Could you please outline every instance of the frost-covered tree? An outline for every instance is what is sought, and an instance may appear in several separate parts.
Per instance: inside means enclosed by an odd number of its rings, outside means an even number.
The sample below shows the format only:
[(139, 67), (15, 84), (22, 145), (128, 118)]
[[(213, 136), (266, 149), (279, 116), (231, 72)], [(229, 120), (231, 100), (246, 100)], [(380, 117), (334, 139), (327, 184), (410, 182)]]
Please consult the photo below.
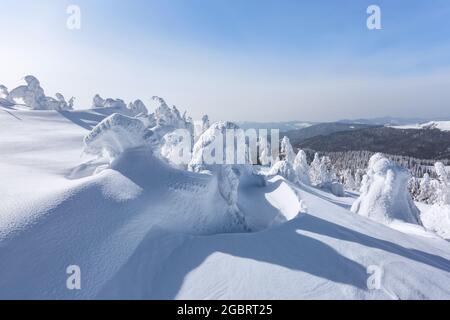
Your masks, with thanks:
[(169, 107), (164, 99), (155, 95), (152, 99), (160, 105), (155, 109), (155, 118), (158, 125), (164, 127), (171, 127), (175, 129), (186, 128), (186, 124), (177, 108), (175, 106)]
[(233, 165), (223, 165), (218, 168), (217, 177), (218, 189), (221, 195), (226, 202), (228, 206), (228, 211), (232, 216), (236, 224), (240, 225), (245, 230), (250, 230), (249, 226), (248, 226), (244, 215), (239, 208), (237, 204), (238, 200), (238, 192), (240, 181), (240, 176), (241, 172)]
[(279, 175), (283, 177), (287, 180), (291, 182), (296, 183), (298, 182), (298, 176), (292, 164), (286, 160), (280, 160), (273, 165), (268, 174), (271, 175)]
[(310, 166), (310, 181), (312, 185), (316, 186), (320, 184), (322, 180), (321, 175), (322, 177), (322, 167), (320, 158), (318, 153), (315, 153), (314, 158)]
[(26, 85), (22, 85), (12, 90), (8, 93), (7, 89), (3, 86), (0, 90), (0, 99), (3, 99), (11, 105), (20, 104), (34, 110), (68, 110), (72, 109), (72, 105), (66, 102), (62, 94), (58, 93), (56, 94), (56, 98), (46, 96), (43, 89), (40, 84), (39, 80), (33, 76), (29, 75), (24, 78)]
[(43, 110), (47, 109), (46, 103), (46, 97), (44, 91), (40, 85), (39, 80), (33, 76), (29, 75), (24, 78), (26, 84), (18, 87), (12, 90), (9, 94), (7, 99), (12, 102), (22, 103), (32, 109), (37, 110)]
[(114, 99), (110, 98), (104, 99), (98, 94), (96, 94), (93, 99), (92, 108), (110, 108), (126, 110), (126, 106), (125, 102), (121, 99)]
[(418, 197), (420, 192), (420, 179), (414, 178), (416, 177), (411, 177), (408, 183), (408, 189), (411, 195), (414, 200), (417, 200)]
[(272, 164), (274, 162), (273, 159), (271, 152), (270, 144), (267, 138), (268, 137), (262, 137), (260, 136), (258, 142), (259, 140), (259, 163), (263, 166), (268, 166)]
[(73, 109), (75, 98), (76, 97), (71, 97), (68, 101), (67, 103), (69, 108), (69, 109)]
[(350, 169), (346, 169), (344, 173), (343, 184), (344, 182), (345, 189), (352, 191), (356, 191), (358, 189), (354, 178)]
[(280, 150), (283, 155), (284, 153), (285, 160), (292, 164), (294, 162), (296, 155), (290, 142), (289, 138), (285, 136), (282, 140), (281, 142), (281, 146)]
[(439, 180), (431, 180), (431, 194), (435, 196), (428, 203), (434, 203), (430, 208), (421, 214), (421, 218), (423, 222), (424, 227), (429, 230), (434, 232), (442, 237), (446, 239), (450, 239), (450, 178), (445, 166), (442, 162), (437, 162), (435, 165), (435, 172)]
[(141, 115), (148, 115), (148, 110), (144, 103), (140, 100), (139, 99), (132, 102), (130, 102), (128, 106), (128, 108), (134, 116)]
[(429, 174), (427, 173), (426, 172), (420, 182), (419, 191), (417, 198), (418, 201), (430, 204), (434, 200), (435, 192), (433, 191), (432, 182)]
[(118, 113), (115, 113), (98, 123), (84, 138), (84, 152), (87, 154), (95, 155), (99, 157), (104, 157), (111, 161), (128, 149), (136, 147), (143, 146), (146, 142), (148, 132), (143, 123), (138, 119), (129, 117)]
[(330, 185), (336, 179), (336, 175), (333, 167), (329, 158), (330, 157), (324, 157), (320, 158), (318, 153), (316, 153), (310, 167), (310, 181), (312, 185), (320, 187), (325, 187)]
[(204, 115), (202, 118), (202, 122), (201, 133), (203, 133), (207, 130), (209, 129), (210, 125), (210, 121), (208, 115)]
[(354, 212), (383, 223), (388, 223), (395, 219), (404, 221), (409, 223), (422, 224), (419, 215), (419, 211), (415, 205), (407, 189), (408, 181), (410, 178), (410, 174), (408, 170), (389, 160), (383, 155), (378, 153), (371, 157), (366, 174), (363, 180), (363, 184), (360, 197), (356, 200), (351, 209)]
[(105, 100), (98, 94), (97, 94), (93, 97), (92, 108), (103, 108), (105, 103)]
[(450, 205), (450, 178), (448, 173), (443, 163), (438, 161), (435, 165), (435, 170), (439, 180), (439, 183), (438, 188), (436, 192), (437, 200), (437, 204), (442, 205)]
[(321, 159), (321, 165), (322, 175), (321, 180), (322, 178), (322, 184), (328, 184), (332, 182), (337, 180), (337, 176), (335, 170), (329, 157), (324, 155)]
[(178, 129), (173, 131), (166, 134), (163, 138), (160, 149), (160, 153), (162, 157), (170, 163), (185, 170), (192, 157), (192, 137), (189, 130), (183, 129)]
[(310, 170), (309, 166), (307, 162), (307, 158), (306, 154), (303, 150), (299, 150), (299, 151), (296, 156), (293, 164), (293, 168), (295, 171), (297, 175), (299, 181), (306, 184), (310, 184), (309, 170)]
[(365, 174), (365, 171), (361, 169), (357, 169), (355, 173), (355, 190), (359, 191), (362, 185), (362, 181)]
[(231, 122), (220, 121), (211, 125), (210, 128), (203, 133), (193, 147), (192, 159), (189, 164), (189, 169), (196, 172), (207, 171), (212, 171), (216, 170), (216, 167), (225, 164), (247, 165), (251, 164), (248, 152), (248, 143), (245, 144), (245, 149), (240, 150), (238, 145), (236, 143), (236, 136), (232, 139), (227, 139), (227, 131), (237, 132), (239, 130), (239, 126)]
[(56, 99), (51, 98), (47, 96), (47, 102), (50, 106), (51, 105), (50, 109), (58, 110), (62, 111), (67, 110), (71, 110), (73, 109), (74, 97), (71, 97), (68, 102), (66, 100), (64, 96), (60, 93), (56, 93), (55, 95)]

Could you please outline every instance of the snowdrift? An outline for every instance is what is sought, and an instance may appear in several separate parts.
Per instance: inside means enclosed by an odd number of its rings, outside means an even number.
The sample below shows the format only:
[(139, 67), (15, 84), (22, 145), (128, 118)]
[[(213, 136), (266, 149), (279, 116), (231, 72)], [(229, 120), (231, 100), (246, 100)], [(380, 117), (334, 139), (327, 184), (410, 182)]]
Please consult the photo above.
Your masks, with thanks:
[(445, 239), (450, 239), (450, 205), (439, 205), (435, 204), (429, 208), (424, 211), (421, 215), (421, 220), (425, 228), (434, 232), (440, 236)]

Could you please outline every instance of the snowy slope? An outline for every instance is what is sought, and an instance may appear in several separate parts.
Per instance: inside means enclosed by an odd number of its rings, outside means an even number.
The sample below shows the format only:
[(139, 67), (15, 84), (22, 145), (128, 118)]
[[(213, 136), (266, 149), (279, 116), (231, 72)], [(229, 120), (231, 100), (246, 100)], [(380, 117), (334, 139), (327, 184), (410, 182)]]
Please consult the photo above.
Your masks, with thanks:
[(279, 122), (252, 122), (248, 121), (246, 122), (236, 122), (239, 127), (243, 129), (266, 129), (268, 130), (273, 129), (277, 129), (281, 132), (285, 132), (309, 127), (316, 123), (311, 122), (301, 121)]
[(394, 128), (401, 129), (437, 129), (443, 131), (450, 131), (450, 121), (429, 121), (431, 122), (412, 124), (395, 126), (391, 126)]
[[(155, 298), (204, 299), (271, 299), (275, 298), (292, 299), (401, 299), (449, 298), (450, 294), (450, 264), (449, 243), (440, 239), (403, 233), (350, 213), (346, 202), (322, 192), (305, 187), (299, 191), (307, 207), (307, 212), (285, 224), (259, 233), (243, 235), (230, 234), (207, 237), (191, 237), (173, 252), (156, 278), (161, 280), (156, 282), (148, 297)], [(378, 290), (367, 290), (367, 267), (372, 265), (379, 266), (384, 270), (382, 288)]]
[[(153, 228), (162, 228), (176, 232), (187, 232), (191, 234), (205, 234), (243, 231), (243, 227), (237, 224), (227, 210), (227, 205), (218, 192), (217, 177), (175, 170), (154, 157), (146, 150), (138, 148), (124, 154), (113, 165), (114, 170), (108, 169), (95, 176), (85, 174), (93, 172), (96, 162), (85, 162), (81, 167), (80, 148), (87, 125), (81, 125), (78, 120), (97, 117), (96, 111), (63, 115), (54, 111), (42, 112), (9, 110), (1, 115), (0, 165), (2, 181), (0, 189), (1, 198), (0, 215), (0, 280), (0, 297), (51, 298), (94, 298), (101, 288), (127, 260), (144, 237), (148, 236)], [(70, 292), (65, 288), (66, 267), (72, 264), (79, 265), (82, 270), (88, 270), (84, 277), (85, 289), (79, 292)], [(285, 214), (282, 209), (267, 211), (267, 223), (277, 220), (283, 221)], [(280, 203), (281, 199), (274, 196), (271, 200)]]
[[(100, 120), (115, 111), (106, 109), (72, 112), (42, 111), (20, 111), (0, 107), (0, 298), (77, 299), (110, 298), (253, 298), (357, 298), (450, 298), (450, 243), (402, 223), (396, 230), (351, 213), (349, 209), (355, 198), (339, 198), (310, 187), (295, 187), (277, 176), (264, 183), (259, 179), (249, 177), (240, 184), (238, 205), (253, 233), (249, 232), (230, 215), (226, 202), (219, 193), (217, 176), (182, 171), (171, 167), (142, 148), (133, 148), (116, 159), (111, 167), (93, 175), (101, 163), (81, 154), (83, 138)], [(370, 264), (385, 268), (382, 290), (367, 290), (367, 268)], [(66, 268), (70, 265), (80, 265), (82, 290), (72, 292), (66, 288)]]

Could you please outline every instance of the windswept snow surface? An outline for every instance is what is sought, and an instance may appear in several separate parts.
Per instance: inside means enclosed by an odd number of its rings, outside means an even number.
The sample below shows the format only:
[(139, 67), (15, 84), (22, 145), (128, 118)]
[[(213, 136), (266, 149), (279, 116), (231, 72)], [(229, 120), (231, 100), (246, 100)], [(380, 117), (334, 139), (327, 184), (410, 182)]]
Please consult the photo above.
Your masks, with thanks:
[[(244, 216), (251, 232), (238, 223), (230, 212), (229, 204), (219, 189), (218, 176), (179, 170), (158, 159), (144, 146), (128, 146), (109, 164), (82, 154), (83, 139), (97, 124), (118, 110), (105, 108), (87, 111), (60, 112), (54, 111), (23, 111), (0, 107), (0, 298), (51, 299), (143, 299), (266, 298), (397, 299), (450, 298), (450, 243), (430, 234), (401, 224), (396, 230), (350, 212), (355, 196), (338, 197), (312, 187), (292, 184), (278, 175), (269, 179), (254, 175), (245, 176), (238, 185), (236, 205)], [(81, 270), (81, 290), (68, 290), (66, 268), (77, 264)], [(383, 271), (381, 287), (371, 291), (367, 286), (369, 266), (377, 266)]]

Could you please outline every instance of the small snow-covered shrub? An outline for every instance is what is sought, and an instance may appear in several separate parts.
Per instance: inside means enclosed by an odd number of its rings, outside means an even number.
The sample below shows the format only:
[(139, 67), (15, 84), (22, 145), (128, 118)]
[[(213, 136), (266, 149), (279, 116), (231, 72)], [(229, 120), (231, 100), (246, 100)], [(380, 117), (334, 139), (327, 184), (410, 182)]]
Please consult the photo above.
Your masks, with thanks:
[(357, 184), (354, 178), (350, 169), (346, 169), (348, 170), (345, 170), (343, 177), (345, 189), (352, 191), (356, 191), (358, 189)]
[(124, 101), (120, 99), (113, 99), (111, 98), (103, 99), (100, 95), (96, 94), (93, 99), (93, 103), (92, 108), (112, 108), (126, 110), (126, 105)]
[(332, 182), (330, 185), (330, 190), (332, 194), (338, 197), (343, 197), (345, 196), (344, 185), (338, 182)]
[(144, 145), (148, 134), (151, 134), (140, 120), (116, 113), (106, 118), (93, 128), (89, 134), (84, 137), (84, 153), (106, 157), (111, 160), (113, 159), (127, 149)]
[(383, 155), (378, 153), (370, 159), (367, 173), (363, 180), (360, 197), (356, 200), (351, 209), (355, 213), (362, 215), (383, 223), (388, 223), (395, 219), (404, 221), (409, 223), (420, 224), (419, 211), (415, 205), (407, 189), (410, 173), (404, 168), (387, 159)]

